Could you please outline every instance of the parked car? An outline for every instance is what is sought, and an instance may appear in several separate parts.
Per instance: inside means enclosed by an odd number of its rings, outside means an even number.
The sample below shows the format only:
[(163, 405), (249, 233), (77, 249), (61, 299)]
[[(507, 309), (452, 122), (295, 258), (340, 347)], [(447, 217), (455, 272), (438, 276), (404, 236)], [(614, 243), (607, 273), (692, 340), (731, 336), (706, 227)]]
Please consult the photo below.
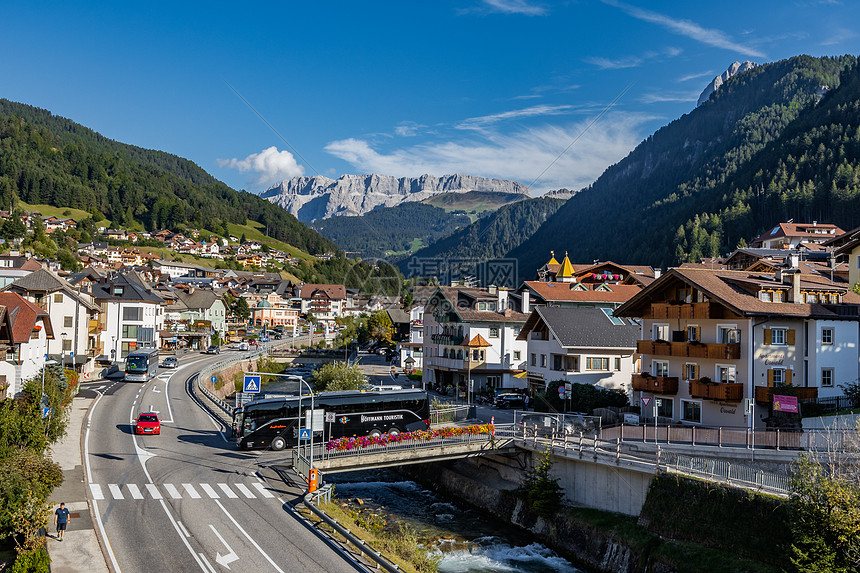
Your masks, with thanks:
[(219, 354), (220, 352), (220, 347), (216, 345), (210, 345), (204, 352), (204, 353), (209, 354)]
[(151, 434), (160, 435), (160, 421), (157, 414), (148, 412), (146, 413), (140, 413), (135, 422), (134, 427), (134, 432), (137, 434)]
[(239, 342), (238, 349), (241, 351), (246, 351), (250, 349), (250, 346), (248, 342)]
[(166, 368), (174, 368), (178, 367), (178, 359), (174, 356), (168, 356), (161, 362), (161, 367)]
[(502, 393), (497, 395), (495, 401), (495, 406), (501, 409), (516, 408), (525, 408), (525, 395), (514, 393)]
[(119, 362), (114, 362), (100, 371), (100, 377), (104, 379), (123, 379), (125, 375), (124, 370)]

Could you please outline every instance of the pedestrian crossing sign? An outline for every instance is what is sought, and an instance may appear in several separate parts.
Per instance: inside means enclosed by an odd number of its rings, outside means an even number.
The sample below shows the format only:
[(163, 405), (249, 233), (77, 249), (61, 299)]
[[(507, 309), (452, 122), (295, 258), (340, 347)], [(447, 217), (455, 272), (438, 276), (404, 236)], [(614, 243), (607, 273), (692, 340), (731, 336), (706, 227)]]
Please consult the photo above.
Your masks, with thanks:
[(304, 428), (299, 430), (299, 439), (302, 440), (310, 440), (311, 436), (310, 435), (310, 429)]
[(245, 375), (244, 378), (243, 388), (243, 392), (250, 393), (260, 393), (261, 389), (261, 378), (259, 375), (255, 376)]

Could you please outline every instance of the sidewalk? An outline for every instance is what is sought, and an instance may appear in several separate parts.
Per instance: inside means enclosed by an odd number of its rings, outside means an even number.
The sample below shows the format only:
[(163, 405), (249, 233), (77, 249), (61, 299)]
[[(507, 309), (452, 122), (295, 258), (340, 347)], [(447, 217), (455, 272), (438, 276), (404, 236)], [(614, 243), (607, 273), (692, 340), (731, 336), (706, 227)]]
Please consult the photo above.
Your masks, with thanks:
[[(92, 398), (75, 397), (72, 402), (66, 436), (51, 449), (51, 458), (60, 465), (64, 476), (64, 483), (51, 494), (52, 506), (47, 529), (48, 533), (47, 545), (51, 560), (51, 573), (70, 573), (77, 572), (108, 573), (109, 570), (97, 538), (87, 497), (84, 469), (82, 464), (83, 434), (88, 410), (93, 401)], [(71, 517), (62, 543), (55, 540), (56, 530), (53, 524), (53, 511), (57, 509), (60, 502), (65, 502)]]

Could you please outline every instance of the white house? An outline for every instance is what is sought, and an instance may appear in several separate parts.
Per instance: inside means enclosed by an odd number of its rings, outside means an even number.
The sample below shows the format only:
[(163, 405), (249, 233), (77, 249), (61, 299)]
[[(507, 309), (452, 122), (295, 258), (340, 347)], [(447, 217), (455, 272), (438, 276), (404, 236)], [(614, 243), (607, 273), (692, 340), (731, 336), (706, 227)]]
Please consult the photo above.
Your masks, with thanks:
[(48, 339), (53, 337), (51, 322), (46, 311), (18, 294), (7, 292), (0, 292), (0, 397), (12, 397), (21, 392), (24, 381), (39, 374), (44, 366)]
[(513, 301), (507, 290), (491, 288), (439, 287), (426, 304), (423, 318), (424, 336), (422, 381), (426, 387), (445, 391), (449, 390), (467, 398), (467, 380), (472, 379), (472, 393), (491, 393), (499, 390), (525, 387), (524, 373), (527, 348), (526, 341), (517, 339), (528, 316), (509, 306)]
[(131, 352), (139, 348), (150, 347), (159, 347), (159, 331), (163, 329), (164, 319), (162, 308), (163, 301), (134, 271), (126, 274), (117, 273), (92, 284), (92, 294), (95, 301), (101, 307), (100, 324), (103, 328), (102, 338), (106, 357), (111, 360), (122, 360)]

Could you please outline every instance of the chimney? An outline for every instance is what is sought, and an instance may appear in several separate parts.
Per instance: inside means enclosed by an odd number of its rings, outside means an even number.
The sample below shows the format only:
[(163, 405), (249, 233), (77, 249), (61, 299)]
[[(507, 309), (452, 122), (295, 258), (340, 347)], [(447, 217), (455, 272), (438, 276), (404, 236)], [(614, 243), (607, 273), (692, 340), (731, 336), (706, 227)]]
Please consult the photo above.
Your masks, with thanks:
[(488, 289), (489, 294), (495, 295), (497, 293), (497, 289), (496, 285), (490, 285), (489, 284)]
[(509, 299), (509, 293), (507, 289), (502, 288), (498, 290), (498, 305), (499, 311), (503, 311), (508, 310), (510, 306)]
[(792, 303), (798, 304), (803, 302), (801, 294), (800, 285), (801, 276), (799, 271), (792, 274)]
[(799, 269), (799, 263), (800, 259), (799, 254), (795, 253), (794, 253), (789, 256), (790, 268), (793, 269)]
[(526, 288), (521, 292), (522, 300), (522, 312), (526, 314), (530, 313), (530, 291)]
[(660, 268), (656, 268), (658, 269), (654, 269), (654, 276), (655, 280), (661, 277), (662, 271)]

